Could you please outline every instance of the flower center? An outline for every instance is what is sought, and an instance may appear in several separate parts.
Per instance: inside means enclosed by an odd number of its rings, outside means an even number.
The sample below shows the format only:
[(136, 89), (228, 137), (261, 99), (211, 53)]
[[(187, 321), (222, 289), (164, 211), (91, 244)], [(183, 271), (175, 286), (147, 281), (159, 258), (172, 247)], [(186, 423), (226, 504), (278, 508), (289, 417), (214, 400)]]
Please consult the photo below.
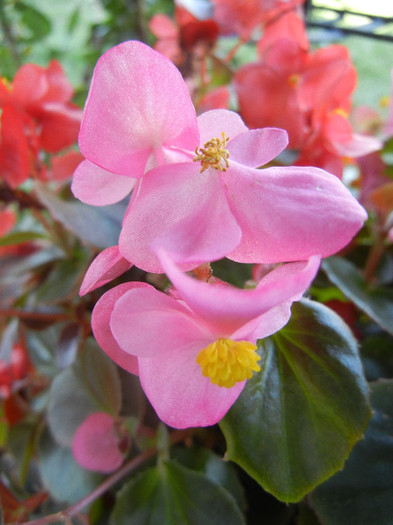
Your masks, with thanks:
[(260, 372), (260, 367), (257, 362), (260, 360), (260, 356), (256, 353), (257, 346), (247, 341), (234, 341), (225, 338), (221, 338), (200, 351), (195, 361), (201, 366), (203, 376), (210, 378), (211, 382), (221, 387), (231, 388), (237, 383), (251, 378), (253, 371)]
[(222, 132), (222, 140), (218, 138), (213, 138), (204, 144), (203, 148), (195, 148), (195, 153), (196, 155), (193, 160), (194, 162), (201, 161), (201, 168), (200, 172), (203, 172), (210, 167), (222, 171), (226, 171), (229, 166), (229, 162), (228, 160), (230, 155), (226, 147), (229, 138), (225, 136), (224, 132)]

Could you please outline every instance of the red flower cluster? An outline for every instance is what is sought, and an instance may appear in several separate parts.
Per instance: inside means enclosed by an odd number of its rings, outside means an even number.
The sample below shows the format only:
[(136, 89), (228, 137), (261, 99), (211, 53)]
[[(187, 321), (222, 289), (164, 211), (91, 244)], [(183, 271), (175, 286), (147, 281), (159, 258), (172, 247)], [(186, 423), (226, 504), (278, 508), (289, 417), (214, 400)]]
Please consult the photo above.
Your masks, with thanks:
[(0, 79), (0, 108), (2, 108), (0, 138), (0, 176), (14, 189), (30, 176), (40, 178), (45, 178), (46, 169), (39, 156), (41, 151), (49, 153), (56, 153), (73, 144), (77, 140), (81, 118), (81, 110), (75, 105), (70, 102), (73, 95), (73, 88), (67, 79), (61, 66), (57, 61), (52, 60), (47, 68), (32, 64), (25, 64), (17, 72), (11, 85)]
[(311, 52), (305, 30), (304, 21), (293, 11), (287, 13), (268, 25), (257, 47), (260, 60), (243, 66), (236, 72), (234, 82), (239, 104), (240, 112), (247, 125), (252, 128), (271, 126), (281, 127), (289, 132), (289, 147), (299, 151), (297, 165), (311, 165), (321, 167), (341, 176), (343, 167), (342, 157), (356, 157), (367, 154), (380, 148), (380, 142), (373, 138), (357, 135), (353, 132), (348, 116), (351, 105), (351, 97), (356, 85), (356, 73), (346, 47), (339, 45), (334, 45)]

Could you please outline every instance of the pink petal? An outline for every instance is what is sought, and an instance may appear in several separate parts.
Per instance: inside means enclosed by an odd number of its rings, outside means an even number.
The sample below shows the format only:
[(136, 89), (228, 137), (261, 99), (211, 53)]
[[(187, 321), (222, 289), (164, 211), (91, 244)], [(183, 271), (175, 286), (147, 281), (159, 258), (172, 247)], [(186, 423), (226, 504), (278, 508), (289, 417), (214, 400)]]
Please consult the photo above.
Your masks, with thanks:
[(311, 257), (307, 264), (295, 267), (279, 280), (272, 279), (262, 280), (255, 290), (245, 290), (236, 288), (232, 286), (212, 285), (197, 280), (181, 272), (165, 252), (160, 251), (159, 255), (162, 265), (180, 296), (193, 311), (209, 326), (211, 331), (224, 336), (229, 336), (245, 324), (272, 308), (291, 299), (299, 294), (304, 292), (315, 276), (319, 266), (320, 257)]
[(175, 428), (202, 427), (212, 425), (221, 420), (240, 394), (246, 382), (237, 383), (233, 388), (220, 387), (211, 383), (210, 379), (203, 376), (199, 365), (196, 361), (197, 353), (205, 347), (195, 344), (192, 349), (181, 351), (175, 348), (170, 355), (166, 355), (164, 359), (153, 358), (149, 359), (140, 359), (140, 378), (143, 389), (155, 410), (159, 418), (167, 424)]
[(239, 262), (272, 263), (285, 261), (304, 260), (315, 254), (319, 254), (325, 257), (335, 253), (346, 245), (361, 227), (368, 215), (338, 178), (318, 168), (304, 167), (284, 167), (253, 170), (235, 165), (225, 173), (225, 182), (228, 189), (228, 198), (231, 209), (242, 230), (242, 241), (227, 257)]
[[(208, 141), (215, 137), (221, 138), (224, 131), (226, 137), (232, 139), (238, 135), (247, 131), (248, 129), (238, 114), (232, 111), (221, 109), (217, 109), (208, 111), (198, 116), (198, 125), (200, 136), (200, 145), (204, 144)], [(195, 150), (195, 146), (191, 149)]]
[(286, 131), (276, 128), (264, 128), (245, 132), (238, 135), (228, 143), (227, 148), (230, 154), (229, 162), (234, 161), (240, 164), (253, 168), (257, 168), (269, 162), (284, 150), (288, 144), (288, 136)]
[(354, 158), (367, 155), (374, 152), (382, 149), (383, 145), (382, 141), (375, 137), (353, 133), (351, 141), (343, 143), (339, 142), (334, 142), (333, 145), (336, 152), (340, 155)]
[(121, 275), (131, 267), (131, 263), (122, 257), (119, 252), (118, 246), (112, 246), (102, 251), (93, 261), (90, 265), (85, 275), (81, 285), (79, 294), (82, 296), (91, 291), (107, 283)]
[(102, 412), (97, 412), (88, 416), (78, 428), (74, 436), (72, 444), (72, 451), (75, 459), (79, 465), (88, 470), (105, 473), (109, 473), (115, 470), (122, 464), (124, 457), (119, 448), (119, 438), (116, 433), (115, 423), (113, 418), (109, 414)]
[(156, 51), (137, 41), (127, 41), (109, 50), (99, 60), (95, 69), (85, 110), (79, 138), (80, 149), (89, 160), (113, 172), (138, 178), (143, 175), (148, 158), (157, 151), (158, 155), (163, 146), (183, 148), (193, 150), (198, 143), (198, 134), (195, 111), (190, 98), (188, 90), (179, 72), (172, 62)]
[(75, 197), (87, 204), (98, 206), (102, 206), (112, 204), (121, 200), (130, 193), (135, 184), (135, 179), (112, 173), (86, 160), (85, 159), (76, 169), (74, 173), (71, 189)]
[(240, 242), (240, 230), (230, 213), (220, 180), (212, 171), (200, 173), (200, 165), (190, 162), (156, 168), (143, 180), (140, 190), (130, 206), (128, 214), (125, 218), (119, 240), (119, 248), (123, 256), (145, 271), (159, 273), (163, 271), (160, 263), (152, 247), (153, 242), (171, 252), (176, 261), (182, 264), (183, 268), (191, 269), (202, 262), (220, 259)]
[(138, 362), (137, 358), (122, 350), (119, 346), (110, 329), (110, 319), (114, 305), (119, 298), (128, 291), (135, 288), (150, 288), (150, 285), (140, 282), (124, 283), (113, 288), (104, 294), (95, 305), (92, 315), (91, 323), (94, 336), (100, 346), (105, 352), (115, 363), (129, 372), (138, 375)]
[(140, 357), (156, 357), (163, 358), (172, 353), (175, 349), (186, 349), (197, 341), (201, 341), (206, 344), (212, 343), (212, 336), (194, 314), (179, 301), (163, 293), (156, 290), (151, 286), (146, 286), (142, 288), (133, 288), (119, 298), (114, 305), (110, 323), (111, 330), (119, 346), (127, 353)]

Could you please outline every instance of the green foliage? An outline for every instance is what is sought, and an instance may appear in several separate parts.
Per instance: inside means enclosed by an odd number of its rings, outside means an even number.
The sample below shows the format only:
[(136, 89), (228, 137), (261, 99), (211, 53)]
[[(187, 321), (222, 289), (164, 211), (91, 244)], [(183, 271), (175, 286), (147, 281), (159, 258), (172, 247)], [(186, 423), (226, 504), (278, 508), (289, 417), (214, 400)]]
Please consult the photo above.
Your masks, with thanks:
[(325, 525), (364, 525), (374, 523), (380, 525), (391, 525), (393, 512), (393, 380), (381, 380), (371, 384), (371, 401), (374, 413), (363, 439), (355, 447), (342, 472), (338, 473), (314, 491), (311, 497), (311, 501), (313, 506)]
[(230, 525), (241, 525), (246, 523), (232, 495), (219, 485), (203, 474), (190, 470), (172, 461), (164, 461), (157, 467), (144, 471), (123, 487), (119, 493), (115, 507), (110, 521), (110, 525), (126, 525), (130, 523), (137, 525), (198, 525), (216, 525), (221, 522)]
[(228, 444), (227, 457), (240, 465), (268, 491), (281, 500), (295, 503), (316, 486), (342, 467), (356, 441), (361, 438), (370, 416), (367, 385), (364, 378), (355, 340), (347, 327), (337, 315), (319, 303), (304, 300), (293, 305), (291, 319), (286, 327), (276, 334), (260, 342), (262, 371), (248, 381), (241, 396), (220, 424)]
[(388, 333), (393, 334), (393, 291), (389, 288), (367, 283), (362, 274), (353, 263), (343, 258), (335, 257), (331, 257), (323, 262), (323, 268), (326, 272), (330, 280), (341, 290), (343, 294), (355, 304), (360, 309), (364, 312), (383, 329)]

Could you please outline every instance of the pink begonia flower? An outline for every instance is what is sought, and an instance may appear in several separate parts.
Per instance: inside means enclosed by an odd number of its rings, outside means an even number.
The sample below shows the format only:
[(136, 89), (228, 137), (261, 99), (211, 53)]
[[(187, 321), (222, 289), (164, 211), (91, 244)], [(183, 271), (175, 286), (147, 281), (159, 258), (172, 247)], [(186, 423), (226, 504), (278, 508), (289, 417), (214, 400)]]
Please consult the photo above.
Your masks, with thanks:
[(109, 50), (99, 59), (96, 65), (84, 111), (79, 138), (79, 147), (86, 159), (75, 172), (72, 187), (75, 196), (88, 204), (106, 205), (120, 200), (129, 193), (137, 180), (151, 167), (183, 157), (182, 150), (194, 150), (199, 138), (195, 111), (186, 85), (178, 69), (164, 56), (138, 41), (128, 41)]
[(110, 473), (117, 469), (122, 464), (124, 457), (124, 453), (120, 449), (122, 445), (122, 437), (117, 430), (115, 421), (110, 414), (103, 412), (96, 412), (89, 415), (78, 428), (74, 436), (72, 443), (72, 451), (76, 462), (84, 468), (88, 470), (105, 473)]
[(260, 170), (256, 169), (269, 162), (285, 148), (288, 141), (286, 131), (270, 128), (249, 131), (238, 114), (225, 110), (211, 110), (197, 118), (184, 81), (175, 66), (160, 54), (141, 43), (131, 41), (119, 45), (105, 53), (97, 63), (84, 113), (79, 140), (81, 150), (87, 159), (79, 165), (75, 173), (72, 188), (75, 195), (85, 202), (95, 205), (110, 204), (123, 198), (134, 188), (119, 240), (119, 248), (122, 256), (145, 271), (162, 273), (162, 268), (152, 248), (154, 243), (171, 252), (176, 261), (185, 269), (226, 256), (238, 262), (270, 263), (308, 259), (313, 254), (330, 255), (345, 246), (360, 228), (366, 217), (365, 212), (342, 184), (328, 173), (316, 168), (283, 167)]
[(207, 284), (182, 273), (163, 251), (159, 256), (165, 270), (177, 291), (170, 296), (144, 283), (129, 283), (117, 287), (104, 294), (93, 311), (92, 325), (94, 334), (102, 349), (119, 364), (127, 357), (137, 358), (141, 385), (158, 415), (167, 424), (176, 428), (182, 428), (213, 425), (221, 419), (239, 396), (247, 379), (260, 370), (255, 344), (258, 339), (266, 337), (282, 328), (289, 320), (291, 303), (300, 298), (311, 282), (319, 267), (320, 257), (314, 256), (307, 262), (290, 263), (278, 267), (262, 278), (255, 290), (241, 290), (225, 283)]
[(338, 178), (318, 168), (310, 167), (270, 167), (262, 170), (257, 168), (269, 162), (286, 147), (288, 138), (285, 131), (273, 128), (248, 130), (237, 114), (226, 110), (211, 110), (199, 116), (200, 146), (192, 161), (161, 166), (150, 171), (131, 200), (119, 239), (120, 252), (127, 259), (144, 270), (158, 273), (164, 271), (154, 251), (159, 246), (171, 253), (174, 259), (186, 270), (203, 262), (215, 260), (225, 256), (238, 262), (251, 263), (272, 263), (305, 260), (316, 254), (328, 256), (345, 246), (360, 228), (368, 215)]
[(85, 275), (80, 288), (80, 297), (111, 281), (125, 272), (132, 266), (129, 261), (123, 258), (119, 252), (118, 246), (112, 246), (102, 251), (93, 261), (90, 265)]

